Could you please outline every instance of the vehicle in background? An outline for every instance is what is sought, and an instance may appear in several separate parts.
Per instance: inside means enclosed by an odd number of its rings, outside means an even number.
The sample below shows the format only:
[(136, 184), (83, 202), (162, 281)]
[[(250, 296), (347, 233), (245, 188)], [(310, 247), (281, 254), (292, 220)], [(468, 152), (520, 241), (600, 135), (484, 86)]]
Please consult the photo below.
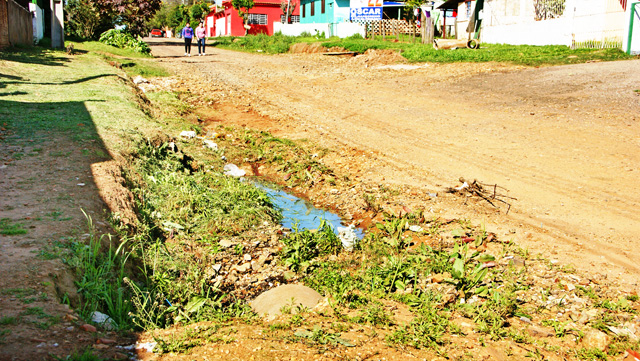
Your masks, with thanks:
[(152, 29), (150, 33), (150, 37), (164, 37), (164, 31), (163, 31), (159, 29)]

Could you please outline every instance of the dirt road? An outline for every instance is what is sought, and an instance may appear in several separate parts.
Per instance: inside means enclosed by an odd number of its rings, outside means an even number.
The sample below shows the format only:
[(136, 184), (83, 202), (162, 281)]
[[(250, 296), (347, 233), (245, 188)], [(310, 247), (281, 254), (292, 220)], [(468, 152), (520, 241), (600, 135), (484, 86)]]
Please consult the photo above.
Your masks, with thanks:
[(587, 269), (597, 267), (622, 280), (635, 284), (640, 267), (635, 251), (640, 245), (637, 236), (640, 231), (640, 194), (637, 190), (640, 163), (640, 60), (541, 68), (525, 68), (499, 64), (380, 64), (375, 55), (352, 58), (337, 58), (314, 54), (269, 55), (241, 53), (208, 48), (206, 57), (185, 57), (180, 43), (165, 39), (150, 39), (153, 54), (192, 82), (189, 88), (217, 94), (217, 119), (234, 119), (230, 105), (269, 116), (271, 122), (255, 116), (255, 121), (242, 121), (249, 127), (266, 129), (289, 137), (311, 139), (325, 146), (357, 150), (388, 165), (364, 170), (360, 178), (387, 184), (408, 184), (439, 192), (446, 186), (456, 186), (460, 177), (503, 186), (514, 199), (510, 212), (475, 214), (464, 206), (447, 210), (482, 221), (529, 248)]

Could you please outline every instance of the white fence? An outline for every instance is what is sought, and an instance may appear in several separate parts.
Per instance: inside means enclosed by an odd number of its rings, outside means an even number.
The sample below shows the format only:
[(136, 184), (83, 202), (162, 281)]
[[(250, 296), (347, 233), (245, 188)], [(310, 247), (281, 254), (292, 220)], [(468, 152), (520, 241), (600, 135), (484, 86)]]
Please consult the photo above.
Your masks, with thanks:
[(285, 24), (278, 22), (274, 22), (274, 33), (280, 32), (284, 35), (293, 36), (297, 36), (305, 32), (309, 33), (312, 35), (321, 35), (324, 33), (325, 38), (328, 38), (332, 36), (337, 36), (341, 38), (351, 36), (358, 33), (364, 37), (366, 35), (364, 26), (362, 24), (343, 22), (345, 23), (337, 23), (333, 24), (329, 23), (321, 23), (303, 24), (301, 23)]

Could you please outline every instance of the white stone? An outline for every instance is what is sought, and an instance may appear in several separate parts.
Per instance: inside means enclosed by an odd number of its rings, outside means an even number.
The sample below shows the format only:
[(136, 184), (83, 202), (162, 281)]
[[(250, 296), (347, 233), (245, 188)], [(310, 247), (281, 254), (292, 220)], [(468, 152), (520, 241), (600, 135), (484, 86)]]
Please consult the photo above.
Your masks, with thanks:
[(180, 133), (180, 137), (184, 138), (189, 139), (195, 138), (197, 134), (196, 133), (195, 131), (183, 131)]

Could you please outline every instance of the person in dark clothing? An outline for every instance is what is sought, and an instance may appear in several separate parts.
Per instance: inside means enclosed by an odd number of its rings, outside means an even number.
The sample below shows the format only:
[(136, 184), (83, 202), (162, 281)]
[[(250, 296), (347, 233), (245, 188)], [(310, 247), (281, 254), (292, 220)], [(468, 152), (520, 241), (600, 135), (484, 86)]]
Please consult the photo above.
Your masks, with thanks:
[(189, 23), (187, 23), (185, 27), (182, 30), (182, 36), (184, 40), (185, 44), (185, 56), (190, 56), (191, 46), (192, 39), (194, 34), (193, 28), (191, 28)]

